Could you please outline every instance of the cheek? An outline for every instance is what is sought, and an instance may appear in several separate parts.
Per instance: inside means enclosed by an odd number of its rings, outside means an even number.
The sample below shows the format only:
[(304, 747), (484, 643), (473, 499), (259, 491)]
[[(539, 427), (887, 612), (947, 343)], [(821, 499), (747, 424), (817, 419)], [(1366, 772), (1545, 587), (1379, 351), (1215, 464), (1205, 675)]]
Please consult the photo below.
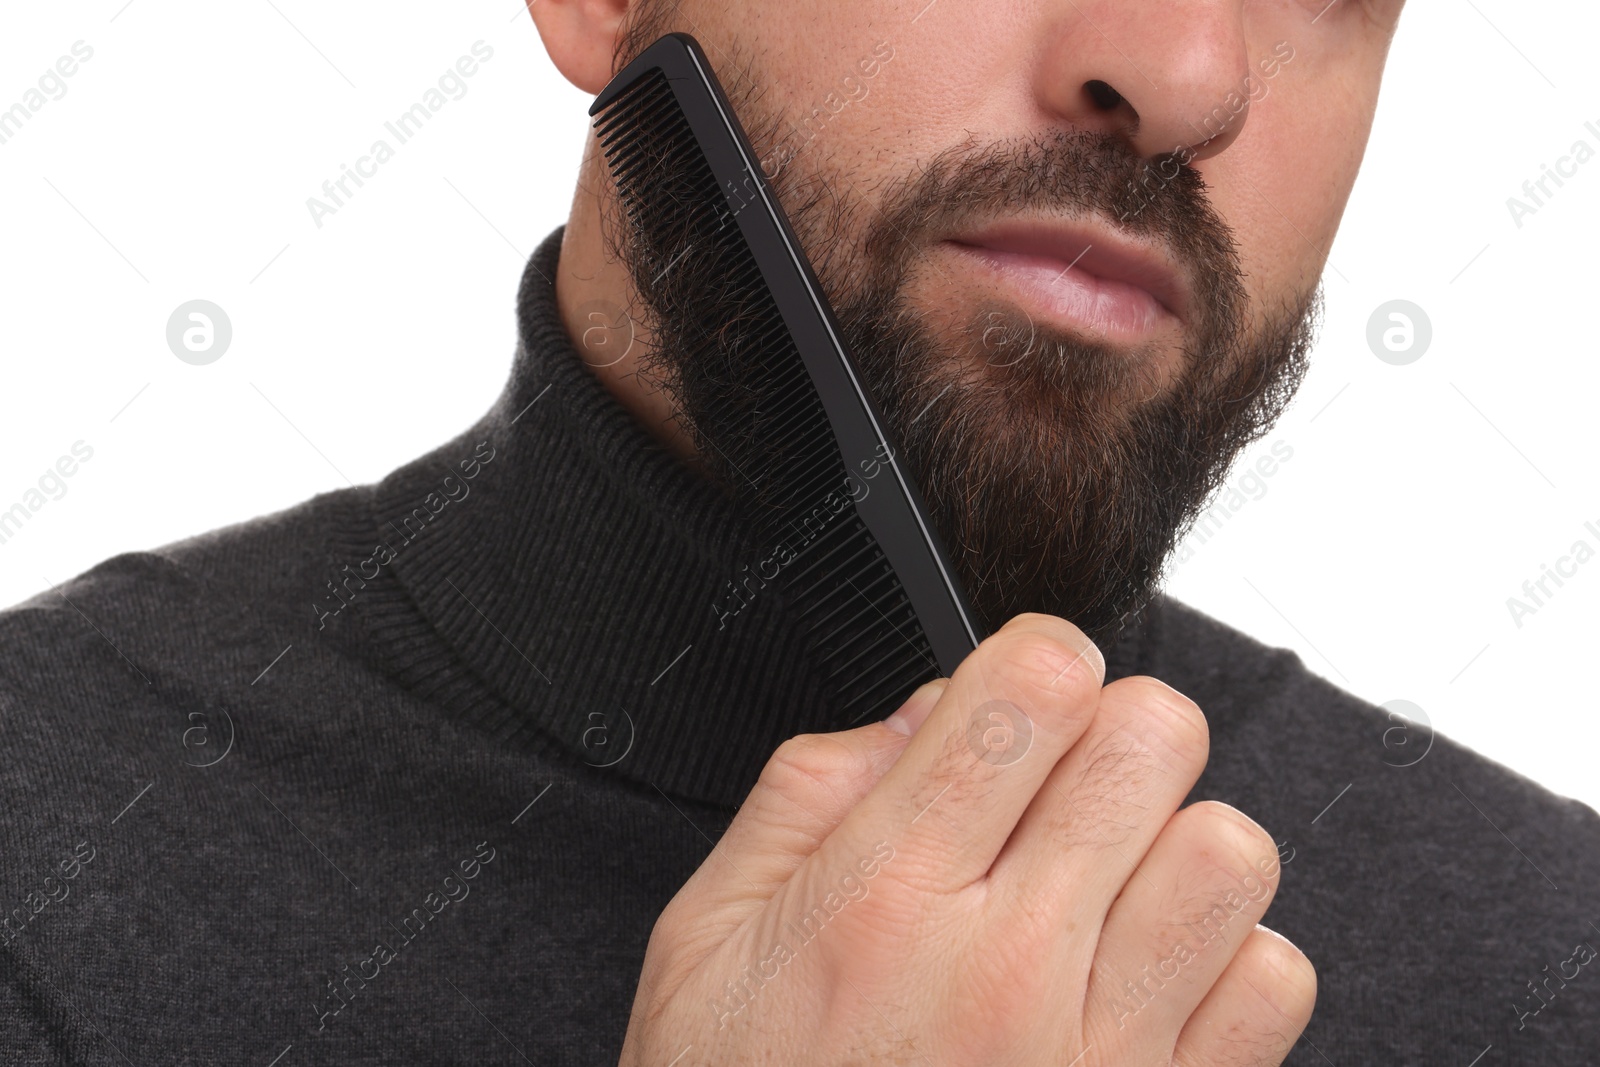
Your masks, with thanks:
[[(975, 39), (948, 31), (978, 15), (970, 0), (878, 0), (798, 0), (787, 4), (683, 5), (710, 41), (734, 42), (762, 90), (752, 126), (775, 125), (774, 137), (792, 142), (802, 171), (824, 167), (851, 180), (858, 198), (871, 200), (884, 180), (904, 174), (911, 160), (926, 159), (978, 130), (980, 138), (1028, 133), (1024, 115), (1026, 80), (1018, 74), (1022, 46), (1037, 29), (1024, 16), (1027, 6), (1008, 0), (983, 11), (985, 33)], [(721, 74), (730, 57), (708, 47)], [(763, 154), (772, 147), (757, 143)]]
[[(1330, 248), (1347, 203), (1365, 149), (1375, 95), (1317, 70), (1303, 53), (1268, 82), (1271, 91), (1252, 108), (1242, 135), (1223, 153), (1198, 164), (1214, 207), (1235, 233), (1248, 288), (1255, 301), (1282, 293), (1307, 291), (1326, 269), (1325, 252)], [(1328, 130), (1342, 131), (1338, 137), (1327, 137)]]

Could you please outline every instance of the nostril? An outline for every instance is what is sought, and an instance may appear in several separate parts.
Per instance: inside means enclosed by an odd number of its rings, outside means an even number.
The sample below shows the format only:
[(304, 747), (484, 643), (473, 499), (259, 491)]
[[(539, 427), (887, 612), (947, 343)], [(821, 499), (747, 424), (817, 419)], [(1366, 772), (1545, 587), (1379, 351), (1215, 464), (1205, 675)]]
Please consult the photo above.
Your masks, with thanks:
[(1108, 111), (1113, 110), (1123, 103), (1125, 98), (1109, 84), (1100, 80), (1090, 80), (1084, 84), (1084, 90), (1096, 106), (1102, 110)]

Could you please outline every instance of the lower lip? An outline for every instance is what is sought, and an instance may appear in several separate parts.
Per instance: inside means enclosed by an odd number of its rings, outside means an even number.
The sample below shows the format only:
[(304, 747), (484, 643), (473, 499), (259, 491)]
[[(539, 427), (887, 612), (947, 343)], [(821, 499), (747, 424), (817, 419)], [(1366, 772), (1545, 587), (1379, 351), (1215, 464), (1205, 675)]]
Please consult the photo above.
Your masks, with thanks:
[(1018, 302), (1030, 315), (1065, 327), (1081, 329), (1114, 340), (1143, 340), (1175, 322), (1175, 316), (1147, 290), (1129, 283), (1102, 278), (1063, 261), (1048, 257), (999, 250), (952, 241), (947, 243), (965, 257), (981, 265), (1018, 298)]

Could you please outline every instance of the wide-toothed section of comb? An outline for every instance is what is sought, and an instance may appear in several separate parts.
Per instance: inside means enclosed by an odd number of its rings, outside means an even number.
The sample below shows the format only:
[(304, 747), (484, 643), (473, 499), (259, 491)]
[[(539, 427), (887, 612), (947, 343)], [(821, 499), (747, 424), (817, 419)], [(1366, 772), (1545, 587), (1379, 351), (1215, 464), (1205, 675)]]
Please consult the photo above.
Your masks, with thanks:
[(936, 660), (901, 584), (856, 510), (850, 493), (897, 491), (897, 485), (849, 476), (818, 394), (736, 221), (736, 212), (764, 210), (743, 184), (725, 197), (665, 76), (658, 71), (640, 78), (596, 118), (595, 127), (612, 171), (643, 267), (635, 270), (634, 282), (652, 305), (711, 307), (705, 322), (686, 324), (686, 341), (701, 372), (693, 376), (694, 405), (705, 413), (701, 439), (717, 442), (733, 486), (754, 517), (778, 574), (766, 568), (759, 577), (777, 582), (800, 612), (850, 723), (889, 714), (917, 684), (938, 675)]

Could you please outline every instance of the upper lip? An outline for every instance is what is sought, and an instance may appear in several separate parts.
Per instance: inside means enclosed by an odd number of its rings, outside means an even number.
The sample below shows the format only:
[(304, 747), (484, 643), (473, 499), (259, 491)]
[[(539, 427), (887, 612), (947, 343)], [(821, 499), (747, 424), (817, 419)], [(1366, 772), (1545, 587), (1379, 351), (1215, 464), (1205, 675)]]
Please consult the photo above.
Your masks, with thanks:
[(1031, 219), (1011, 218), (963, 232), (949, 238), (956, 243), (999, 251), (1048, 257), (1100, 277), (1143, 288), (1176, 317), (1186, 321), (1189, 308), (1189, 294), (1183, 272), (1171, 257), (1155, 246), (1125, 236), (1104, 223), (1088, 218), (1064, 219)]

